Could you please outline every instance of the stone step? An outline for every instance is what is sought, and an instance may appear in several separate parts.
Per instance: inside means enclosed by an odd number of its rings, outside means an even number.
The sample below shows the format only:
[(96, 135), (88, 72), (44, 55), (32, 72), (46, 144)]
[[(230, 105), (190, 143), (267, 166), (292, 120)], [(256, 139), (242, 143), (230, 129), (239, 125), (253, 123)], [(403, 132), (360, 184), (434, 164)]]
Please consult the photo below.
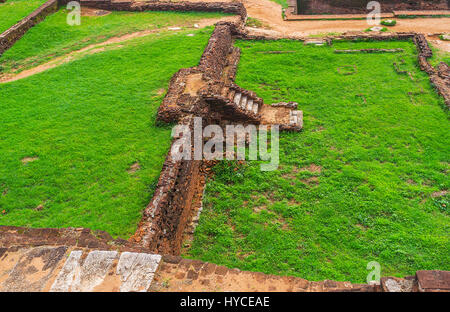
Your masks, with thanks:
[(237, 92), (234, 98), (234, 103), (239, 107), (240, 105), (242, 94), (238, 92), (238, 94)]
[(254, 103), (253, 108), (253, 112), (256, 114), (258, 114), (259, 109), (259, 105), (256, 103)]
[(158, 255), (143, 253), (93, 250), (79, 250), (66, 246), (44, 246), (29, 248), (3, 248), (0, 244), (0, 292), (38, 292), (42, 291), (61, 292), (87, 292), (98, 291), (145, 292), (149, 290), (155, 274), (160, 264), (162, 256)]
[(249, 99), (248, 102), (246, 109), (249, 111), (250, 111), (252, 110), (254, 105), (252, 104), (254, 104), (254, 100), (253, 99)]
[(303, 111), (293, 110), (291, 111), (290, 112), (290, 125), (294, 126), (303, 127)]
[(248, 100), (247, 96), (243, 95), (242, 94), (240, 108), (245, 109), (248, 102)]

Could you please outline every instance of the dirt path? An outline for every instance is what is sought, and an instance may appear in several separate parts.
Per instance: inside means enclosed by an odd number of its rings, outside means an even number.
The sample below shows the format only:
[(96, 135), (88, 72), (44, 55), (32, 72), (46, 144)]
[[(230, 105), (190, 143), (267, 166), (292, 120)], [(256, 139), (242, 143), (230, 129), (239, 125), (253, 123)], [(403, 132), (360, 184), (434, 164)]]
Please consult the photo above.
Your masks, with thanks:
[[(5, 83), (19, 80), (45, 71), (77, 59), (83, 56), (102, 52), (106, 50), (123, 48), (123, 45), (116, 45), (119, 43), (125, 42), (136, 38), (143, 37), (160, 32), (167, 31), (173, 31), (175, 32), (182, 29), (196, 29), (193, 27), (186, 27), (186, 25), (173, 25), (169, 27), (158, 29), (145, 30), (117, 37), (113, 37), (103, 42), (87, 46), (79, 50), (73, 51), (65, 55), (55, 58), (48, 62), (26, 70), (16, 74), (11, 73), (0, 75), (0, 83)], [(216, 24), (219, 21), (227, 20), (231, 21), (237, 18), (233, 16), (220, 18), (213, 18), (203, 19), (194, 23), (198, 25), (198, 28), (202, 28)]]
[[(282, 18), (282, 7), (278, 4), (269, 0), (240, 0), (246, 7), (250, 17), (256, 18), (261, 21), (271, 29), (284, 35), (298, 35), (302, 36), (313, 35), (328, 33), (338, 33), (348, 31), (361, 31), (369, 27), (365, 20), (325, 21), (284, 21)], [(124, 46), (115, 44), (163, 31), (167, 31), (171, 28), (182, 27), (187, 25), (178, 26), (174, 25), (166, 28), (141, 31), (118, 37), (111, 38), (101, 43), (93, 44), (81, 49), (59, 57), (33, 68), (25, 70), (17, 74), (6, 74), (0, 75), (0, 83), (6, 83), (22, 79), (61, 65), (88, 54), (93, 54), (101, 52), (107, 49), (116, 49)], [(412, 31), (421, 32), (430, 35), (429, 38), (435, 47), (443, 51), (450, 52), (450, 43), (440, 40), (432, 34), (449, 32), (450, 26), (450, 18), (417, 18), (415, 19), (397, 19), (397, 25), (392, 29), (398, 32), (407, 31)], [(231, 21), (237, 19), (232, 16), (229, 17), (205, 19), (197, 21), (199, 28), (213, 25), (219, 21), (223, 20), (227, 20)], [(201, 0), (190, 0), (195, 2)], [(233, 0), (224, 0), (228, 2)], [(90, 12), (84, 12), (86, 15)]]
[[(273, 30), (280, 32), (284, 35), (293, 34), (306, 36), (307, 35), (336, 32), (355, 31), (361, 31), (370, 27), (365, 20), (315, 21), (283, 21), (282, 16), (282, 9), (280, 5), (269, 0), (241, 0), (247, 9), (249, 16), (258, 19), (268, 26)], [(391, 29), (400, 32), (414, 31), (429, 34), (444, 33), (450, 31), (450, 18), (417, 18), (413, 19), (397, 19), (397, 25)], [(438, 46), (450, 53), (450, 48), (448, 44), (442, 44)]]

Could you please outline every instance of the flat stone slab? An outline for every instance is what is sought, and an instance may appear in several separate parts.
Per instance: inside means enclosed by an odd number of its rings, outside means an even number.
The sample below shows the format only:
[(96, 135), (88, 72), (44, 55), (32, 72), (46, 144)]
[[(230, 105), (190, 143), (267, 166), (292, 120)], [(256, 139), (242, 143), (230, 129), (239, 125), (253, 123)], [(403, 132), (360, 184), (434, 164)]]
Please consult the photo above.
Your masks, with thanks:
[[(0, 247), (0, 292), (125, 292), (172, 291), (206, 292), (211, 291), (280, 291), (313, 292), (319, 291), (334, 292), (379, 292), (450, 291), (450, 271), (418, 271), (416, 275), (403, 278), (391, 277), (382, 277), (379, 285), (353, 284), (348, 282), (324, 281), (313, 282), (294, 277), (268, 275), (256, 272), (246, 272), (196, 260), (183, 259), (175, 256), (165, 256), (143, 253), (96, 250), (62, 246), (43, 246), (39, 247)], [(295, 112), (296, 103), (279, 103), (274, 108)]]
[(61, 247), (38, 247), (30, 249), (24, 249), (14, 250), (2, 249), (0, 260), (0, 291), (5, 292), (39, 292), (44, 290), (49, 281), (56, 272), (58, 267), (63, 260), (68, 248), (63, 246)]
[(96, 251), (90, 252), (84, 262), (82, 263), (83, 251), (72, 251), (65, 263), (56, 280), (52, 286), (50, 291), (57, 292), (88, 292), (92, 291), (103, 282), (114, 261), (117, 257), (118, 253), (114, 251)]
[(388, 292), (412, 292), (415, 290), (414, 286), (414, 280), (412, 279), (407, 279), (392, 277), (384, 277), (380, 280), (383, 291)]
[(435, 16), (446, 15), (450, 15), (450, 10), (426, 10), (422, 11), (394, 11), (394, 15), (397, 16)]
[(305, 45), (325, 45), (327, 43), (324, 39), (316, 38), (307, 38), (309, 39), (305, 39), (304, 44)]
[(416, 271), (416, 275), (419, 287), (419, 290), (424, 291), (450, 291), (450, 271)]
[(161, 256), (148, 254), (124, 252), (121, 256), (117, 267), (116, 274), (121, 276), (121, 282), (120, 291), (123, 292), (143, 292), (148, 290), (152, 282), (155, 273), (161, 260)]
[[(286, 14), (286, 21), (312, 20), (348, 20), (361, 19), (365, 19), (367, 18), (367, 14), (339, 14), (333, 15), (329, 14), (309, 15), (298, 15)], [(379, 15), (382, 18), (389, 18), (394, 17), (394, 13), (383, 13)]]
[(161, 260), (161, 256), (152, 254), (129, 252), (120, 253), (116, 251), (82, 250), (70, 250), (67, 246), (59, 247), (11, 248), (0, 248), (0, 291), (7, 292), (40, 292), (44, 291), (59, 292), (87, 292), (102, 291), (139, 292), (148, 291)]

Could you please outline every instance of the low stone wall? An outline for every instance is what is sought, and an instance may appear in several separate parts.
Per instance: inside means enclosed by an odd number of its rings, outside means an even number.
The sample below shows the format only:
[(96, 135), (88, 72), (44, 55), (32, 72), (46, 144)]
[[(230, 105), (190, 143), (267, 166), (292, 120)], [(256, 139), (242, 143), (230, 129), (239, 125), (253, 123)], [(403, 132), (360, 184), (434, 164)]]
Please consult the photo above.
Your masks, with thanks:
[(153, 282), (149, 291), (168, 292), (205, 292), (209, 291), (230, 292), (242, 291), (249, 292), (353, 292), (378, 292), (383, 290), (379, 285), (355, 284), (348, 282), (339, 282), (327, 280), (318, 282), (309, 281), (301, 278), (284, 276), (277, 276), (256, 272), (242, 271), (238, 269), (232, 269), (222, 266), (197, 260), (192, 260), (171, 256), (163, 256), (161, 263), (155, 274)]
[(228, 23), (217, 23), (215, 29), (201, 58), (198, 68), (201, 71), (211, 78), (214, 79), (219, 80), (222, 76), (223, 71), (228, 62), (227, 57), (230, 53), (232, 48), (233, 42), (231, 30)]
[[(186, 227), (191, 221), (193, 205), (193, 200), (200, 186), (202, 161), (194, 160), (183, 160), (177, 161), (173, 159), (170, 150), (165, 162), (152, 200), (145, 210), (141, 221), (135, 234), (130, 240), (138, 244), (147, 250), (157, 253), (180, 255), (184, 232)], [(192, 130), (193, 126), (191, 120), (185, 120), (184, 124), (189, 126)]]
[(450, 70), (449, 66), (445, 63), (440, 63), (436, 70), (427, 60), (432, 57), (433, 53), (424, 35), (420, 34), (414, 35), (414, 43), (415, 43), (419, 53), (418, 58), (419, 65), (422, 71), (424, 71), (430, 76), (430, 80), (431, 84), (435, 87), (436, 91), (444, 98), (444, 102), (446, 106), (450, 109)]
[[(367, 7), (368, 0), (300, 0), (300, 7), (297, 8), (297, 14), (363, 14), (368, 13)], [(449, 10), (449, 4), (447, 0), (416, 0), (412, 1), (406, 0), (377, 0), (381, 5), (381, 10), (383, 13), (398, 10)]]
[(0, 226), (0, 247), (6, 248), (13, 247), (58, 246), (59, 245), (84, 248), (94, 248), (104, 250), (139, 251), (143, 251), (144, 249), (123, 239), (114, 239), (107, 233), (103, 231), (94, 231), (89, 229), (77, 228), (64, 228), (60, 229), (46, 228), (31, 228), (7, 226)]
[[(158, 110), (157, 120), (165, 123), (178, 122), (182, 117), (195, 110), (198, 116), (204, 108), (205, 103), (195, 94), (191, 95), (186, 93), (185, 90), (188, 85), (190, 76), (201, 75), (204, 87), (209, 83), (225, 78), (229, 79), (234, 77), (239, 56), (233, 49), (232, 24), (218, 22), (203, 53), (198, 66), (191, 68), (179, 70), (171, 79), (167, 93), (163, 101)], [(227, 77), (223, 77), (226, 67), (232, 64), (227, 72)], [(208, 116), (205, 110), (204, 117)]]
[[(439, 71), (431, 76), (430, 79), (431, 82), (436, 89), (439, 94), (444, 98), (445, 105), (450, 109), (450, 70), (448, 69), (448, 65), (442, 62), (439, 66)], [(442, 68), (445, 68), (446, 71), (442, 71)]]
[[(83, 6), (102, 9), (114, 11), (166, 11), (189, 12), (220, 12), (240, 15), (240, 25), (244, 24), (247, 18), (247, 11), (242, 3), (226, 2), (179, 2), (157, 1), (126, 1), (114, 2), (111, 0), (77, 0)], [(0, 56), (7, 50), (13, 46), (15, 42), (21, 38), (29, 29), (43, 20), (48, 15), (57, 11), (59, 6), (65, 6), (72, 0), (49, 0), (21, 21), (0, 35)]]
[[(213, 120), (217, 122), (226, 121), (237, 122), (250, 121), (257, 124), (259, 119), (254, 120), (245, 113), (240, 117), (233, 105), (224, 105), (230, 101), (222, 90), (229, 88), (253, 98), (259, 103), (256, 94), (241, 88), (233, 83), (240, 54), (239, 50), (233, 49), (233, 38), (252, 40), (279, 40), (281, 37), (270, 37), (263, 35), (254, 35), (237, 25), (225, 22), (218, 23), (212, 35), (197, 67), (181, 70), (172, 77), (167, 94), (158, 112), (158, 121), (190, 123), (192, 116), (202, 116), (207, 123)], [(191, 161), (173, 162), (169, 155), (164, 166), (156, 192), (151, 203), (147, 208), (140, 226), (135, 236), (134, 240), (154, 252), (160, 252), (170, 254), (178, 254), (181, 248), (182, 238), (182, 233), (187, 224), (192, 213), (192, 200), (198, 187), (201, 164)], [(334, 40), (409, 40), (413, 39), (419, 52), (419, 63), (421, 59), (435, 73), (427, 59), (432, 56), (432, 52), (424, 36), (413, 33), (380, 33), (380, 34), (346, 35), (325, 38), (330, 46)], [(198, 77), (198, 89), (191, 94), (189, 88), (190, 80), (194, 76)], [(209, 102), (219, 101), (215, 104)], [(231, 82), (223, 83), (231, 79)], [(290, 127), (284, 130), (292, 130)]]
[(164, 256), (142, 252), (132, 252), (109, 249), (85, 248), (73, 247), (66, 245), (45, 245), (34, 247), (24, 247), (16, 246), (4, 247), (0, 242), (0, 291), (5, 292), (161, 292), (234, 292), (238, 291), (243, 292), (367, 292), (450, 292), (450, 271), (417, 271), (415, 275), (403, 278), (391, 277), (382, 277), (379, 285), (357, 284), (327, 280), (323, 281), (309, 281), (298, 277), (279, 276), (239, 270), (196, 260), (183, 259), (175, 256)]
[(53, 13), (57, 11), (58, 7), (58, 0), (49, 0), (29, 15), (13, 26), (1, 34), (0, 35), (0, 56), (7, 50), (14, 45), (14, 43), (22, 37), (30, 28), (44, 20), (46, 16)]
[[(193, 199), (200, 188), (202, 161), (174, 161), (169, 151), (153, 199), (146, 209), (142, 220), (137, 231), (132, 240), (151, 251), (169, 254), (180, 254), (185, 228), (191, 222), (193, 208), (192, 203)], [(191, 77), (197, 77), (198, 88), (223, 78), (225, 69), (230, 61), (236, 66), (237, 60), (233, 59), (231, 26), (227, 23), (218, 23), (211, 36), (197, 67), (179, 70), (171, 79), (167, 93), (158, 111), (158, 121), (169, 123), (178, 122), (193, 127), (191, 113), (211, 120), (204, 100), (197, 95), (197, 90), (191, 90), (193, 94), (186, 90), (189, 86)], [(232, 72), (236, 69), (231, 66), (228, 76), (234, 77)], [(228, 58), (231, 53), (231, 60)]]
[[(203, 12), (220, 12), (240, 15), (242, 20), (245, 21), (247, 17), (247, 11), (242, 3), (234, 2), (187, 2), (179, 1), (181, 2), (159, 1), (124, 1), (116, 2), (109, 0), (81, 0), (80, 2), (82, 6), (86, 6), (96, 8), (113, 11), (171, 11), (186, 12), (190, 11)], [(65, 5), (72, 0), (59, 0), (59, 5)]]
[[(137, 231), (129, 241), (114, 239), (105, 232), (82, 229), (32, 229), (0, 226), (0, 253), (6, 253), (5, 248), (21, 246), (61, 245), (82, 248), (93, 248), (101, 250), (142, 251), (175, 255), (180, 254), (184, 232), (192, 216), (194, 202), (201, 188), (204, 165), (203, 161), (173, 160), (170, 151), (165, 162), (152, 200), (145, 210)], [(331, 291), (390, 291), (390, 287), (407, 291), (414, 291), (418, 290), (417, 278), (395, 279), (387, 279), (381, 287), (373, 285), (355, 285), (330, 281), (311, 282), (291, 277), (276, 277), (260, 273), (244, 272), (198, 261), (187, 260), (176, 257), (166, 257), (156, 274), (155, 282), (152, 286), (152, 290), (188, 290), (193, 291), (214, 290), (250, 290)], [(180, 70), (171, 80), (168, 92), (158, 112), (158, 121), (177, 122), (192, 127), (192, 116), (203, 116), (207, 124), (213, 117), (201, 95), (201, 89), (210, 87), (220, 81), (226, 81), (231, 86), (235, 76), (240, 53), (232, 47), (233, 38), (252, 40), (277, 40), (282, 38), (252, 34), (241, 28), (242, 24), (218, 23), (212, 35), (197, 67)], [(395, 33), (388, 34), (348, 35), (325, 38), (330, 45), (333, 40), (355, 40), (359, 39), (380, 40), (404, 40), (413, 38), (419, 52), (419, 63), (422, 69), (430, 74), (432, 82), (448, 102), (449, 96), (449, 69), (442, 64), (437, 71), (427, 62), (433, 54), (424, 36), (411, 33)], [(217, 7), (218, 3), (114, 2), (107, 0), (81, 1), (82, 5), (87, 5), (103, 9), (136, 11), (149, 10), (194, 10), (199, 4), (205, 11)], [(56, 8), (57, 0), (52, 0), (47, 2), (38, 14), (26, 18), (30, 25)], [(244, 7), (234, 3), (222, 10), (236, 10)], [(187, 90), (190, 84), (200, 84), (196, 90)], [(217, 119), (227, 117), (223, 112), (217, 112)], [(237, 91), (247, 94), (247, 90), (234, 86)], [(167, 287), (165, 281), (170, 277), (174, 282)], [(446, 289), (448, 275), (445, 275), (445, 287), (440, 289)], [(243, 286), (243, 281), (255, 284)], [(60, 5), (68, 2), (65, 0), (59, 0)], [(233, 122), (234, 113), (228, 117)], [(277, 281), (287, 281), (278, 286)]]

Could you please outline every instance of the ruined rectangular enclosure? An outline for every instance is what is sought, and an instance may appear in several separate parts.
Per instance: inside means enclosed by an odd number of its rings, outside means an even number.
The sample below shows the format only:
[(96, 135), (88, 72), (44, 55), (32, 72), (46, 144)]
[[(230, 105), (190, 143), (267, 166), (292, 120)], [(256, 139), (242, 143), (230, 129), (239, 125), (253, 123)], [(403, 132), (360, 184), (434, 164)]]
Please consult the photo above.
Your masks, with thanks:
[[(287, 39), (304, 41), (305, 38), (295, 36), (286, 38), (272, 37), (252, 33), (243, 28), (248, 14), (241, 3), (161, 2), (112, 2), (109, 0), (81, 1), (82, 5), (108, 10), (127, 11), (216, 11), (240, 15), (240, 22), (236, 24), (224, 22), (218, 23), (197, 66), (179, 70), (171, 79), (167, 93), (158, 111), (157, 121), (182, 124), (193, 127), (193, 117), (202, 117), (204, 125), (213, 124), (251, 123), (265, 125), (278, 124), (282, 131), (301, 131), (303, 127), (302, 113), (295, 103), (286, 103), (275, 106), (269, 106), (256, 94), (239, 86), (234, 82), (240, 57), (240, 50), (233, 45), (234, 40), (272, 40)], [(203, 191), (211, 164), (205, 161), (173, 161), (169, 152), (165, 161), (153, 198), (145, 210), (137, 231), (127, 242), (121, 239), (113, 240), (109, 234), (99, 231), (91, 231), (87, 229), (35, 229), (0, 226), (0, 246), (6, 248), (22, 246), (61, 245), (82, 248), (156, 253), (162, 255), (179, 256), (186, 233), (191, 231), (201, 207)], [(327, 44), (332, 45), (334, 40), (412, 40), (418, 49), (418, 61), (420, 68), (428, 74), (438, 93), (443, 96), (447, 107), (450, 107), (450, 70), (447, 64), (441, 64), (436, 70), (429, 62), (432, 52), (424, 36), (416, 33), (395, 33), (387, 34), (347, 35), (323, 38)], [(0, 35), (0, 55), (14, 44), (27, 30), (57, 9), (58, 5), (67, 4), (67, 0), (50, 0), (32, 14), (16, 25)], [(162, 260), (177, 265), (181, 260), (177, 257), (167, 257)], [(372, 286), (364, 289), (356, 288), (358, 290), (380, 291), (379, 286)]]
[[(368, 1), (362, 0), (288, 0), (289, 7), (291, 8), (293, 14), (363, 14), (367, 13), (367, 7)], [(449, 10), (449, 2), (446, 0), (418, 0), (414, 1), (402, 0), (380, 0), (381, 9), (383, 13), (395, 11), (412, 10)]]

